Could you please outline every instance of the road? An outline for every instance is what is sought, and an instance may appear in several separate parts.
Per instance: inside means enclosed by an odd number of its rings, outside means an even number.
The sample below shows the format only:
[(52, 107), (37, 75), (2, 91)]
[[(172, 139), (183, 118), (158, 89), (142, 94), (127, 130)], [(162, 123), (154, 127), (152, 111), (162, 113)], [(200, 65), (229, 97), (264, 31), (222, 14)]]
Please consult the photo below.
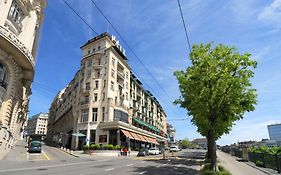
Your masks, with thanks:
[(44, 156), (39, 159), (29, 159), (17, 161), (11, 159), (0, 161), (0, 174), (3, 175), (42, 175), (64, 174), (71, 175), (94, 175), (92, 174), (101, 175), (117, 175), (115, 174), (130, 175), (139, 174), (168, 175), (173, 174), (178, 175), (182, 174), (189, 175), (198, 174), (200, 166), (199, 158), (205, 153), (198, 151), (194, 151), (186, 150), (176, 153), (177, 157), (170, 158), (166, 160), (159, 160), (159, 156), (151, 156), (143, 158), (131, 157), (105, 157), (85, 156), (78, 158), (70, 156), (56, 148), (44, 145), (44, 151), (49, 159)]

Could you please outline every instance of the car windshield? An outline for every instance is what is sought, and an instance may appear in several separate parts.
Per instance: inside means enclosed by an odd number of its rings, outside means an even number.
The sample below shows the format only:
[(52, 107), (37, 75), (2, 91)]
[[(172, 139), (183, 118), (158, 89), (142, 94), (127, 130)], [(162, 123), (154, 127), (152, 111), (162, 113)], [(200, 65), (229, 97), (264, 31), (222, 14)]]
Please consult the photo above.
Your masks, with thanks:
[(37, 142), (31, 142), (31, 146), (36, 147), (40, 147), (41, 145), (41, 143)]

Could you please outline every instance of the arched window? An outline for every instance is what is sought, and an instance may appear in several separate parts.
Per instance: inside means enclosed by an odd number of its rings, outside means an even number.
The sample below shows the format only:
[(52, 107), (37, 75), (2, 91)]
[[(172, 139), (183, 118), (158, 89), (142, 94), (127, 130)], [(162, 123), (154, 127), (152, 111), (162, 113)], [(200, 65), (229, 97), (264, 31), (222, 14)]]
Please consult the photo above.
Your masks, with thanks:
[(7, 87), (8, 74), (6, 66), (4, 66), (1, 62), (0, 64), (0, 86), (4, 88), (5, 90)]

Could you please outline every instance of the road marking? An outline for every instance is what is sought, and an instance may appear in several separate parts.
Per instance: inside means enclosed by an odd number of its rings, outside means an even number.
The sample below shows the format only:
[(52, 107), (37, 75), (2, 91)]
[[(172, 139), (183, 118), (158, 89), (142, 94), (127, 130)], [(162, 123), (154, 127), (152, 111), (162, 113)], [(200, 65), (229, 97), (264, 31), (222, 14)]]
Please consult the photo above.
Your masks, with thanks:
[[(37, 169), (52, 168), (63, 167), (67, 166), (80, 165), (78, 164), (93, 163), (91, 162), (77, 162), (73, 163), (62, 164), (50, 165), (45, 166), (31, 167), (22, 168), (8, 169), (4, 169), (0, 170), (0, 175), (3, 172), (12, 172), (21, 171), (32, 170)], [(98, 162), (102, 162), (107, 160), (97, 160), (99, 161), (95, 161)]]
[(43, 155), (45, 156), (47, 160), (51, 160), (50, 159), (44, 151), (42, 151)]
[(126, 166), (131, 166), (135, 164), (129, 164)]
[(148, 171), (145, 171), (138, 173), (141, 174), (141, 175), (147, 172)]
[(110, 168), (105, 170), (106, 171), (110, 171), (116, 168)]

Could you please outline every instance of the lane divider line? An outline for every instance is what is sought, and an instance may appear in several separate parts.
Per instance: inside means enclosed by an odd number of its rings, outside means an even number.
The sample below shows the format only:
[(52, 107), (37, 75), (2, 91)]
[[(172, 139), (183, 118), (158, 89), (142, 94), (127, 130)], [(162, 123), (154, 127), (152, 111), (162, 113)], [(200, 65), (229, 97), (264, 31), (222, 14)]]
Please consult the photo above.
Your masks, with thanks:
[(110, 168), (105, 170), (106, 171), (110, 171), (116, 168)]
[(128, 164), (125, 166), (131, 166), (135, 164), (133, 164)]
[(44, 151), (42, 151), (43, 155), (45, 156), (47, 160), (51, 160), (50, 159)]
[(142, 172), (138, 173), (141, 175), (147, 172), (148, 171), (144, 171)]

